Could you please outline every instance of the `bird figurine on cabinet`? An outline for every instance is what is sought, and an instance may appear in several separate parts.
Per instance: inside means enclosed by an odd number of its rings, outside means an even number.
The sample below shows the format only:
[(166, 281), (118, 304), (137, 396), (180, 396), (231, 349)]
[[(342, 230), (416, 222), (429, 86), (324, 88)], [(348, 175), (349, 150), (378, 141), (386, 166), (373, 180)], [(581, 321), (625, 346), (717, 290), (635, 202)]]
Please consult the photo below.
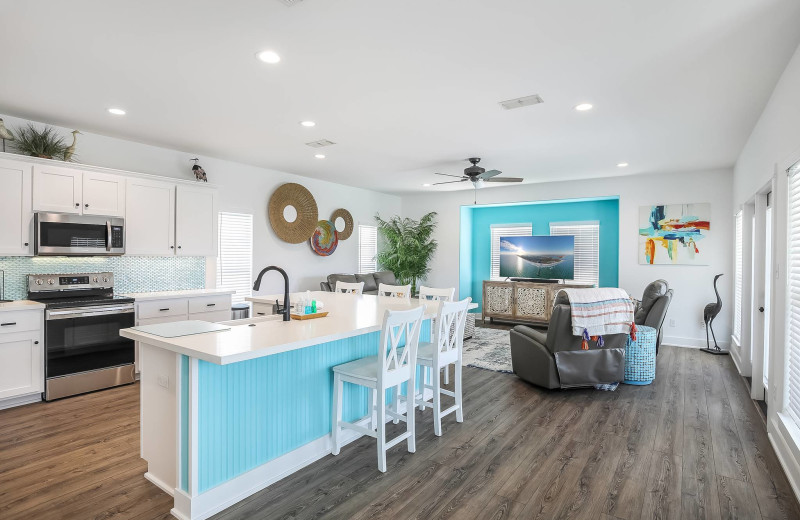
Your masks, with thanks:
[[(722, 308), (722, 302), (717, 287), (717, 281), (724, 274), (719, 274), (714, 277), (713, 285), (716, 296), (716, 302), (709, 303), (704, 307), (703, 318), (706, 327), (707, 343), (707, 348), (701, 349), (703, 351), (711, 354), (720, 355), (730, 354), (728, 350), (724, 350), (719, 347), (716, 340), (713, 329), (713, 320), (720, 312)], [(713, 348), (710, 346), (709, 337), (709, 329), (715, 344)]]
[(0, 140), (2, 140), (2, 151), (5, 152), (6, 150), (6, 146), (5, 144), (6, 140), (14, 141), (14, 136), (5, 126), (2, 118), (0, 118)]
[(72, 130), (73, 140), (71, 145), (65, 149), (64, 154), (64, 161), (67, 162), (71, 161), (73, 156), (75, 152), (76, 147), (77, 135), (82, 133), (78, 130)]
[(199, 159), (197, 158), (190, 159), (196, 163), (192, 166), (192, 170), (195, 176), (197, 181), (207, 182), (207, 178), (205, 170), (198, 164)]

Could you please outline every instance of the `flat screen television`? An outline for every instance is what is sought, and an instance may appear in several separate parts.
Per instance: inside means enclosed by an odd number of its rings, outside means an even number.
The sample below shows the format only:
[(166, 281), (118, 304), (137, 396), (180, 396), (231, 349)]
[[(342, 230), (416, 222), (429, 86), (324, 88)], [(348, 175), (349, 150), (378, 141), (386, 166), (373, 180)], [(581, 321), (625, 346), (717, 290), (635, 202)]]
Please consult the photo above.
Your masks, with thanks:
[(574, 236), (568, 235), (548, 236), (512, 236), (500, 238), (500, 250), (499, 273), (501, 277), (562, 279), (569, 280), (574, 279)]

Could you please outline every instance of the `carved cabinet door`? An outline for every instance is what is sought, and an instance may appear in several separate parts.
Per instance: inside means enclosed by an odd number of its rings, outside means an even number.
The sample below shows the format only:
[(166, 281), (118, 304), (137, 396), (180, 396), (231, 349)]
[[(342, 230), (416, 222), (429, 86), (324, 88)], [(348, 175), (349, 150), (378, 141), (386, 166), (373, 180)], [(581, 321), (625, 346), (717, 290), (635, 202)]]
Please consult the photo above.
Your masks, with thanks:
[(492, 282), (484, 282), (483, 308), (485, 317), (513, 317), (514, 297), (513, 284), (501, 282), (496, 283)]

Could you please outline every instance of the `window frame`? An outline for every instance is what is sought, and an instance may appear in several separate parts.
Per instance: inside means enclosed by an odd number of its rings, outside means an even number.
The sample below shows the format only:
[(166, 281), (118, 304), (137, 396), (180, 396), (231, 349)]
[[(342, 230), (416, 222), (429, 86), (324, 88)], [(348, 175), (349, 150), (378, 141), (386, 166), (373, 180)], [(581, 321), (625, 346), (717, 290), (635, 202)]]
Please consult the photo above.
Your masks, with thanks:
[(490, 280), (503, 280), (504, 278), (499, 275), (500, 241), (500, 236), (533, 236), (533, 223), (505, 223), (501, 224), (490, 224)]
[[(574, 277), (572, 281), (576, 283), (591, 283), (594, 287), (599, 287), (600, 275), (600, 221), (569, 221), (565, 222), (549, 222), (550, 236), (575, 236)], [(589, 254), (579, 250), (579, 246), (583, 246), (584, 235), (572, 232), (566, 233), (554, 233), (554, 228), (565, 228), (565, 230), (572, 228), (591, 228), (597, 232), (592, 234), (592, 238), (596, 245), (593, 251), (593, 258), (588, 258)], [(578, 276), (578, 273), (590, 272), (591, 276)]]
[[(378, 226), (369, 224), (358, 224), (358, 274), (366, 274), (378, 271), (377, 253), (378, 255)], [(365, 245), (364, 238), (366, 233), (374, 235), (372, 242), (373, 246), (371, 260), (366, 260), (366, 256), (370, 253), (363, 250), (369, 245)]]
[[(245, 303), (245, 298), (252, 295), (253, 275), (254, 221), (253, 214), (241, 212), (220, 212), (218, 214), (218, 243), (216, 263), (216, 287), (222, 289), (230, 289), (236, 291), (232, 296), (232, 304)], [(229, 284), (224, 281), (225, 275), (225, 263), (223, 259), (226, 256), (238, 256), (234, 254), (223, 255), (223, 245), (232, 241), (231, 237), (225, 238), (228, 233), (246, 233), (245, 229), (239, 229), (233, 230), (229, 229), (232, 224), (223, 222), (228, 217), (235, 218), (248, 223), (243, 227), (249, 229), (249, 245), (245, 239), (236, 243), (236, 249), (249, 250), (246, 261), (243, 254), (235, 261), (241, 266), (229, 269), (235, 272), (227, 274), (227, 278), (233, 278), (233, 282)]]

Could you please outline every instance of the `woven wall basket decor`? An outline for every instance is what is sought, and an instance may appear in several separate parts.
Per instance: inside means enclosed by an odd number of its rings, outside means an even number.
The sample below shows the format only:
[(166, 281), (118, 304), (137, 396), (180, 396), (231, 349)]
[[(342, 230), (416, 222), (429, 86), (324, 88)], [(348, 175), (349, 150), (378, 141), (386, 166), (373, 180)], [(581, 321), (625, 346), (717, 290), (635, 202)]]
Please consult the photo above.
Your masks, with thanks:
[[(268, 205), (268, 215), (271, 226), (279, 238), (289, 243), (297, 244), (309, 240), (314, 233), (318, 220), (318, 206), (313, 196), (304, 186), (294, 183), (286, 183), (277, 188), (270, 198)], [(287, 221), (284, 216), (284, 209), (289, 206), (294, 207), (297, 213), (296, 219), (292, 222)]]
[(309, 241), (312, 249), (315, 253), (321, 256), (330, 256), (336, 249), (338, 245), (338, 234), (332, 221), (320, 220), (317, 224), (316, 228)]
[(350, 212), (344, 208), (336, 209), (331, 216), (330, 221), (334, 223), (334, 227), (338, 218), (342, 218), (345, 223), (345, 228), (341, 231), (337, 231), (339, 241), (346, 240), (352, 235), (354, 228), (353, 218)]

